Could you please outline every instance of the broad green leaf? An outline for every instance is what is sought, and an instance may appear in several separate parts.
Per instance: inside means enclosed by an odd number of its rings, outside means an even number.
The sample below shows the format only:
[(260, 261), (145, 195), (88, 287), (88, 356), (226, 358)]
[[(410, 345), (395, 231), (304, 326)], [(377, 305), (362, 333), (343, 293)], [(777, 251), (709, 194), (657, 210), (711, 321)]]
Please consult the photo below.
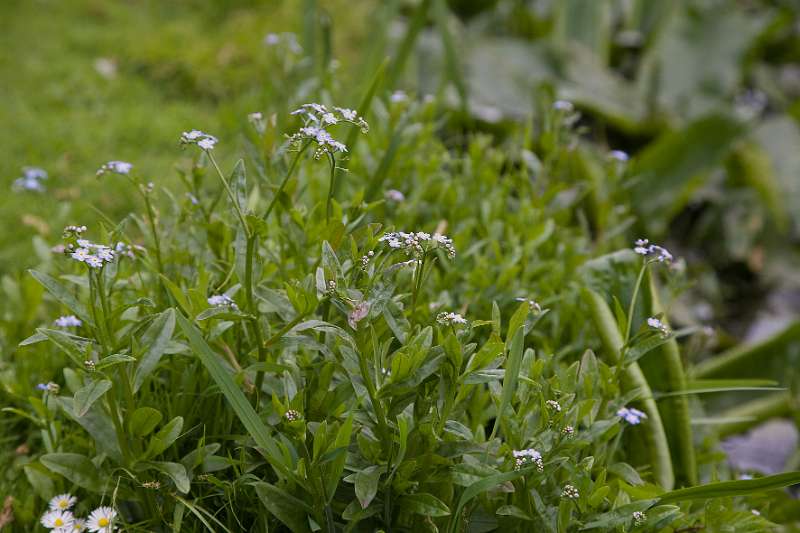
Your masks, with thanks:
[[(523, 327), (520, 325), (513, 334), (513, 338), (508, 351), (508, 355), (505, 367), (505, 376), (503, 384), (501, 399), (498, 409), (498, 419), (503, 417), (507, 408), (511, 405), (519, 378), (519, 374), (522, 361), (524, 336)], [(494, 426), (489, 440), (493, 439), (500, 425), (498, 421)]]
[(184, 421), (182, 416), (176, 416), (156, 433), (150, 440), (145, 455), (147, 457), (153, 457), (160, 454), (175, 442), (180, 435)]
[(135, 357), (125, 354), (112, 354), (103, 358), (96, 363), (96, 370), (102, 370), (113, 366), (119, 364), (136, 361)]
[(403, 511), (419, 514), (425, 516), (436, 517), (447, 516), (450, 514), (450, 510), (446, 504), (431, 494), (427, 493), (417, 493), (406, 495), (399, 498), (398, 505)]
[(360, 471), (355, 474), (355, 492), (362, 509), (366, 509), (374, 498), (377, 492), (379, 482), (381, 475), (384, 470), (379, 466), (372, 465)]
[(84, 416), (95, 402), (103, 396), (112, 386), (111, 380), (92, 380), (75, 393), (73, 407), (77, 416), (80, 417)]
[(140, 407), (135, 410), (130, 417), (130, 420), (128, 426), (131, 433), (138, 437), (142, 437), (152, 432), (161, 420), (163, 415), (156, 409), (149, 407)]
[(40, 460), (43, 465), (53, 472), (61, 475), (73, 483), (92, 492), (98, 493), (102, 491), (103, 485), (94, 463), (85, 456), (74, 453), (50, 453), (42, 456)]
[(174, 331), (176, 319), (175, 318), (175, 310), (170, 308), (157, 316), (151, 323), (142, 335), (140, 342), (144, 349), (135, 372), (133, 385), (134, 393), (138, 391), (148, 376), (155, 370), (171, 339)]
[(42, 500), (46, 501), (53, 497), (55, 491), (53, 479), (43, 471), (42, 467), (35, 463), (31, 463), (24, 466), (23, 468), (26, 478), (35, 492)]
[(307, 504), (291, 495), (286, 491), (265, 482), (252, 483), (259, 498), (268, 511), (289, 528), (293, 533), (310, 533), (308, 522), (309, 515), (313, 515), (313, 511)]
[(90, 326), (94, 324), (86, 307), (81, 303), (77, 299), (68, 289), (55, 279), (48, 275), (31, 269), (29, 272), (53, 297), (73, 312), (81, 321)]
[(650, 233), (661, 233), (672, 216), (685, 205), (694, 191), (731, 150), (733, 143), (743, 132), (743, 126), (734, 120), (720, 115), (711, 115), (694, 122), (681, 130), (666, 133), (643, 151), (636, 159), (632, 171), (641, 178), (634, 192), (635, 203), (641, 213), (659, 212), (659, 217), (648, 216), (643, 218), (649, 227)]

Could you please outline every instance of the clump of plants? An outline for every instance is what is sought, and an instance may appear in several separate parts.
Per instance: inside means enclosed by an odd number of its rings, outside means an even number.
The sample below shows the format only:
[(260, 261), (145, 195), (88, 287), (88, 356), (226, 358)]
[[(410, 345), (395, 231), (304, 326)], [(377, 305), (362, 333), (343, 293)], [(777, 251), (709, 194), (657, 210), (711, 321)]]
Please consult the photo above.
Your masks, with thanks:
[[(197, 129), (177, 135), (192, 160), (179, 168), (183, 190), (172, 190), (120, 160), (101, 165), (98, 176), (138, 194), (140, 208), (120, 220), (66, 227), (45, 270), (35, 270), (16, 289), (30, 292), (38, 325), (20, 345), (15, 380), (5, 383), (31, 453), (20, 468), (30, 492), (21, 494), (15, 508), (18, 523), (61, 531), (374, 531), (708, 531), (735, 524), (738, 532), (769, 530), (768, 509), (750, 497), (800, 482), (800, 472), (742, 480), (721, 461), (712, 432), (693, 430), (692, 416), (705, 412), (687, 375), (683, 349), (706, 331), (669, 326), (669, 302), (685, 283), (685, 263), (660, 245), (626, 234), (626, 225), (601, 234), (586, 229), (593, 202), (590, 176), (564, 171), (587, 157), (603, 162), (612, 196), (624, 204), (631, 179), (625, 153), (576, 152), (574, 109), (565, 102), (549, 103), (533, 137), (499, 148), (480, 135), (469, 136), (461, 148), (446, 148), (436, 121), (436, 99), (376, 98), (371, 87), (357, 110), (311, 102), (276, 120), (258, 112), (249, 117), (247, 156), (227, 169), (215, 159), (229, 143)], [(724, 391), (732, 386), (706, 382), (705, 390)], [(412, 125), (397, 141), (397, 121)], [(48, 361), (35, 368), (21, 359)]]

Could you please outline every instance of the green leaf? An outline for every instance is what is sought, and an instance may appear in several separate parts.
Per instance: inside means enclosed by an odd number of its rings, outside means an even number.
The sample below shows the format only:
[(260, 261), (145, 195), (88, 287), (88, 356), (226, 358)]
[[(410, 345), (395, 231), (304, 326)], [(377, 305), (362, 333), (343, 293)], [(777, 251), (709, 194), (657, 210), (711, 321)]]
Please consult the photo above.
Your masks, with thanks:
[(235, 199), (241, 212), (245, 213), (247, 209), (247, 190), (246, 173), (244, 161), (245, 160), (239, 159), (234, 167), (229, 180), (234, 199)]
[(355, 492), (362, 509), (366, 509), (377, 493), (378, 485), (383, 469), (379, 466), (372, 465), (360, 471), (355, 474)]
[(289, 528), (293, 533), (311, 533), (308, 523), (308, 519), (309, 515), (314, 515), (312, 509), (302, 501), (292, 496), (285, 491), (265, 482), (252, 483), (259, 498), (268, 511)]
[(74, 396), (74, 400), (73, 409), (78, 417), (84, 416), (95, 402), (103, 396), (112, 386), (111, 380), (92, 380), (87, 384), (76, 392)]
[(139, 390), (145, 380), (156, 368), (172, 337), (176, 322), (174, 309), (170, 308), (157, 316), (145, 331), (142, 336), (140, 342), (144, 349), (134, 375), (134, 379), (133, 388), (135, 393)]
[(96, 364), (96, 370), (102, 370), (113, 366), (119, 364), (136, 361), (135, 357), (125, 354), (112, 354), (103, 358), (98, 362)]
[(42, 456), (40, 460), (43, 465), (53, 472), (61, 475), (73, 483), (90, 491), (98, 493), (102, 491), (102, 483), (94, 463), (86, 457), (82, 455), (74, 453), (50, 453)]
[(283, 456), (277, 444), (271, 436), (268, 430), (233, 379), (230, 372), (222, 365), (220, 358), (211, 349), (195, 326), (190, 323), (186, 318), (178, 314), (177, 321), (187, 338), (195, 353), (204, 365), (249, 434), (254, 440), (257, 446), (263, 449), (272, 466), (281, 470), (283, 474), (294, 479), (289, 467), (284, 461)]
[(505, 482), (514, 480), (533, 472), (535, 466), (524, 468), (509, 472), (505, 472), (487, 477), (471, 485), (462, 492), (457, 504), (455, 512), (450, 522), (448, 529), (449, 533), (455, 533), (460, 530), (460, 525), (461, 521), (460, 517), (463, 510), (467, 503), (480, 494), (489, 490)]
[(699, 486), (674, 490), (660, 496), (658, 502), (660, 504), (700, 499), (741, 496), (787, 487), (795, 484), (800, 483), (800, 471), (794, 471), (754, 479), (718, 482)]
[(131, 416), (129, 423), (129, 428), (130, 432), (139, 437), (145, 436), (154, 430), (162, 418), (161, 412), (151, 407), (140, 407), (135, 410)]
[(330, 503), (334, 496), (345, 466), (347, 455), (346, 451), (350, 443), (350, 438), (352, 433), (354, 416), (352, 413), (339, 430), (334, 443), (332, 452), (341, 451), (331, 462), (327, 468), (324, 476), (326, 488), (326, 493), (327, 503)]
[[(500, 405), (498, 408), (498, 420), (503, 416), (506, 410), (511, 404), (516, 388), (522, 361), (524, 332), (521, 325), (517, 327), (513, 337), (507, 358)], [(497, 431), (500, 424), (498, 423), (494, 426), (489, 440), (493, 439)]]
[(156, 470), (162, 472), (172, 479), (178, 491), (185, 494), (190, 490), (190, 482), (185, 466), (179, 463), (167, 462), (144, 461), (136, 464), (137, 470)]
[(147, 457), (153, 457), (160, 454), (175, 442), (180, 435), (184, 421), (182, 416), (176, 416), (156, 433), (150, 440), (145, 455)]
[(427, 493), (418, 493), (402, 496), (399, 500), (398, 504), (403, 512), (410, 512), (431, 517), (438, 517), (450, 515), (450, 510), (446, 504), (431, 494)]
[(23, 469), (27, 479), (34, 491), (41, 499), (46, 501), (54, 496), (55, 490), (53, 480), (49, 475), (45, 473), (39, 465), (32, 463), (24, 466)]
[(89, 313), (84, 305), (78, 301), (68, 289), (55, 279), (48, 275), (32, 269), (27, 271), (58, 301), (64, 305), (86, 324), (90, 326), (94, 324)]
[(710, 171), (719, 165), (743, 130), (742, 125), (732, 119), (719, 115), (711, 115), (692, 123), (684, 129), (667, 133), (646, 148), (636, 160), (632, 172), (641, 177), (634, 194), (635, 202), (641, 213), (661, 213), (658, 217), (642, 217), (650, 227), (650, 233), (661, 233), (673, 214), (683, 207), (690, 198), (696, 187), (700, 185)]

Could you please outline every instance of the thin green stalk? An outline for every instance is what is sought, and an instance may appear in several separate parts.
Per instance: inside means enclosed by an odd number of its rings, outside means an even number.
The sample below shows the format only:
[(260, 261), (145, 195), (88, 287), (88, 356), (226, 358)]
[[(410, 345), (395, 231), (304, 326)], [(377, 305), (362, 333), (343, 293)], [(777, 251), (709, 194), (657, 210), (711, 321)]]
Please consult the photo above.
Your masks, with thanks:
[[(255, 299), (253, 277), (253, 270), (255, 257), (256, 241), (257, 235), (252, 233), (247, 239), (245, 274), (245, 280), (246, 298), (248, 311), (252, 316), (252, 322), (258, 353), (258, 361), (262, 363), (266, 362), (267, 351), (264, 345), (263, 338), (257, 305)], [(263, 382), (263, 371), (259, 375), (262, 379), (258, 381), (255, 390), (255, 405), (257, 406), (259, 401), (261, 386)]]
[(330, 177), (329, 188), (326, 205), (326, 223), (328, 223), (332, 214), (332, 206), (336, 176), (336, 163), (335, 158), (332, 153), (328, 152), (328, 156), (330, 164)]
[(250, 231), (237, 200), (227, 180), (224, 176), (215, 159), (210, 151), (206, 151), (206, 153), (216, 170), (234, 208), (247, 237), (249, 237)]
[(289, 167), (285, 175), (266, 210), (266, 211), (262, 218), (267, 220), (279, 197), (293, 173), (301, 156), (310, 145), (312, 141), (307, 141), (296, 154)]
[(640, 270), (635, 284), (634, 289), (628, 310), (625, 333), (623, 341), (625, 345), (630, 339), (630, 334), (634, 317), (633, 316), (635, 309), (639, 291), (646, 271), (648, 267), (648, 262), (645, 260)]
[(155, 214), (148, 193), (140, 189), (140, 191), (143, 197), (148, 215), (148, 219), (156, 253), (156, 260), (159, 273), (164, 274), (162, 251), (161, 250), (160, 241), (157, 230), (155, 220)]

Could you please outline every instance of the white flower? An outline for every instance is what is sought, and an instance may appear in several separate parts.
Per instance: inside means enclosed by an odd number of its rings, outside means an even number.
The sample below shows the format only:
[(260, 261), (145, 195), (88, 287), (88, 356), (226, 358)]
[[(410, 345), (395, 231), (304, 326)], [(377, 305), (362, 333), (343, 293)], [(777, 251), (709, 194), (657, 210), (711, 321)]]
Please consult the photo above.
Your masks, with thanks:
[(47, 512), (42, 516), (40, 521), (45, 528), (58, 530), (60, 531), (69, 530), (72, 526), (74, 522), (74, 516), (69, 510), (52, 510)]
[(544, 403), (546, 403), (547, 407), (551, 409), (556, 412), (561, 412), (562, 408), (560, 404), (557, 401), (553, 400), (548, 400)]
[(190, 130), (192, 131), (182, 133), (180, 140), (181, 144), (197, 144), (202, 149), (208, 151), (212, 150), (218, 141), (216, 137), (199, 130)]
[(108, 262), (112, 262), (114, 258), (114, 252), (110, 248), (103, 246), (96, 246), (96, 253), (97, 257), (104, 261)]
[(327, 112), (329, 113), (324, 113), (321, 118), (321, 121), (325, 124), (336, 124), (338, 123), (338, 119), (333, 113)]
[(204, 150), (208, 151), (212, 150), (217, 142), (216, 139), (210, 138), (208, 137), (198, 141), (197, 145)]
[(268, 33), (264, 38), (264, 44), (268, 46), (274, 46), (280, 43), (280, 37), (278, 34), (274, 33)]
[(62, 316), (56, 319), (54, 322), (57, 327), (80, 327), (83, 323), (76, 316), (72, 315), (65, 315), (67, 316)]
[(640, 424), (642, 420), (647, 418), (647, 415), (643, 412), (637, 409), (633, 408), (623, 407), (617, 411), (616, 415), (632, 425), (636, 425)]
[(80, 518), (75, 518), (73, 524), (72, 529), (66, 531), (72, 533), (80, 533), (86, 531), (87, 526), (86, 525), (86, 519)]
[(558, 100), (554, 102), (553, 107), (556, 110), (566, 112), (570, 112), (574, 110), (574, 106), (571, 102), (563, 100)]
[(609, 157), (619, 162), (626, 162), (630, 159), (626, 152), (619, 150), (613, 150), (609, 153)]
[(670, 333), (669, 327), (656, 317), (649, 317), (647, 321), (648, 326), (652, 328), (657, 330), (663, 337), (667, 337)]
[(238, 309), (238, 307), (234, 301), (228, 296), (224, 294), (219, 295), (213, 295), (207, 299), (208, 304), (214, 307), (230, 307), (233, 309)]
[(87, 265), (93, 268), (101, 268), (103, 265), (103, 260), (98, 257), (94, 255), (90, 255), (86, 257), (85, 262)]
[(761, 515), (760, 511), (759, 511), (755, 509), (751, 509), (751, 513), (755, 516), (759, 516)]
[(339, 112), (344, 119), (348, 121), (356, 121), (358, 118), (357, 111), (347, 108), (335, 107), (334, 109)]
[[(77, 502), (77, 498), (68, 493), (64, 493), (56, 496), (50, 500), (49, 505), (49, 509), (53, 511), (65, 511), (71, 509)], [(75, 318), (73, 317), (62, 317), (65, 318)]]
[(86, 524), (90, 532), (110, 533), (116, 529), (113, 523), (118, 513), (113, 508), (104, 506), (96, 509), (89, 515)]
[(77, 261), (85, 262), (87, 258), (91, 256), (89, 249), (85, 248), (79, 248), (71, 254), (71, 257)]
[(401, 191), (394, 189), (390, 189), (385, 191), (384, 195), (385, 199), (394, 202), (399, 203), (405, 201), (405, 195)]
[(634, 526), (638, 527), (639, 526), (643, 526), (646, 521), (647, 518), (645, 513), (641, 511), (636, 511), (632, 513), (632, 517), (634, 521)]
[(295, 145), (310, 141), (316, 143), (315, 157), (320, 158), (326, 153), (347, 152), (346, 145), (334, 139), (323, 126), (335, 125), (342, 121), (351, 123), (359, 127), (365, 134), (368, 130), (368, 123), (353, 110), (339, 107), (334, 107), (332, 111), (322, 104), (314, 103), (308, 103), (291, 112), (292, 115), (299, 115), (304, 118), (305, 125), (294, 134), (290, 136), (290, 141)]
[(467, 325), (467, 320), (461, 315), (456, 313), (448, 312), (443, 312), (438, 314), (436, 319), (440, 324), (453, 326), (456, 325)]
[(99, 176), (109, 172), (124, 175), (128, 175), (133, 167), (132, 163), (121, 161), (109, 161), (99, 168), (96, 174)]

